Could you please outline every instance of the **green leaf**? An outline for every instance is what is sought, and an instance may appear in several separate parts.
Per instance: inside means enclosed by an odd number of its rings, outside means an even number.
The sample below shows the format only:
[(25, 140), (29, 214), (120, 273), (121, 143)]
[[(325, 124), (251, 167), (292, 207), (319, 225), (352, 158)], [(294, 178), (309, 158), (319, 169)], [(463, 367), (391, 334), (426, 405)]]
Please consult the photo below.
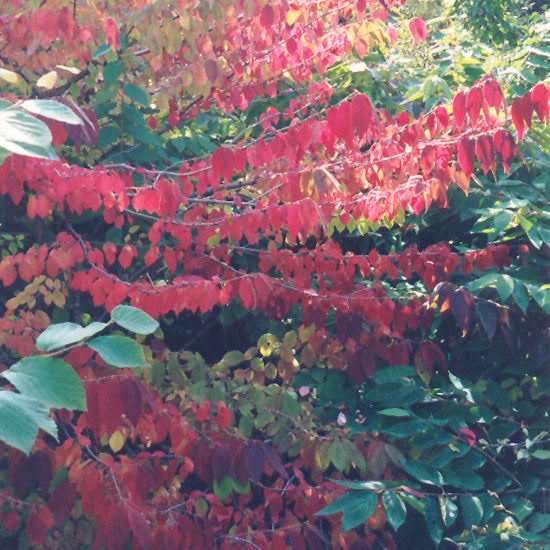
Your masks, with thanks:
[(518, 280), (514, 280), (513, 289), (513, 296), (514, 300), (520, 309), (525, 313), (529, 304), (529, 296), (527, 291), (525, 287), (522, 282)]
[(140, 87), (130, 83), (126, 83), (123, 87), (125, 94), (131, 99), (142, 106), (147, 107), (149, 103), (148, 97), (146, 92)]
[(28, 455), (36, 439), (40, 427), (52, 435), (57, 439), (57, 428), (54, 421), (49, 416), (49, 410), (30, 398), (26, 396), (10, 391), (2, 391), (0, 394), (0, 439), (9, 445), (18, 449)]
[(402, 467), (407, 473), (421, 482), (437, 486), (443, 485), (443, 477), (439, 471), (418, 461), (410, 459), (410, 460), (405, 459), (401, 461)]
[(550, 459), (550, 451), (548, 450), (538, 449), (531, 454), (531, 456), (540, 460), (546, 460)]
[(213, 485), (213, 490), (215, 495), (219, 497), (221, 501), (223, 501), (230, 496), (231, 492), (233, 488), (233, 483), (232, 479), (228, 476), (224, 476), (220, 483), (214, 478)]
[(107, 147), (115, 142), (119, 138), (120, 134), (120, 128), (114, 124), (110, 124), (105, 126), (101, 128), (98, 134), (97, 141), (97, 148), (103, 148)]
[(36, 341), (36, 346), (39, 351), (49, 351), (57, 349), (82, 341), (95, 335), (106, 327), (106, 323), (94, 322), (85, 327), (75, 323), (65, 322), (51, 325), (39, 335)]
[(384, 409), (379, 411), (378, 414), (388, 416), (396, 417), (400, 417), (411, 416), (411, 412), (403, 409), (397, 408), (387, 408), (389, 409)]
[(528, 516), (533, 512), (534, 506), (532, 502), (526, 499), (517, 499), (508, 507), (510, 511), (517, 519), (521, 523)]
[(461, 510), (465, 528), (469, 530), (473, 526), (479, 526), (483, 516), (483, 508), (481, 500), (478, 497), (470, 495), (464, 495), (460, 497)]
[(438, 499), (434, 498), (428, 498), (425, 507), (425, 519), (430, 537), (437, 547), (442, 539), (444, 530), (441, 514), (441, 508)]
[(148, 314), (137, 308), (125, 305), (119, 305), (114, 308), (111, 314), (111, 318), (120, 326), (138, 334), (151, 334), (159, 327), (159, 323)]
[(70, 365), (61, 359), (47, 356), (34, 356), (24, 358), (1, 374), (9, 381), (24, 395), (35, 400), (48, 409), (52, 407), (70, 409), (87, 410), (85, 393), (81, 379)]
[(504, 303), (511, 295), (514, 288), (514, 279), (508, 275), (504, 274), (499, 274), (497, 277), (496, 287), (500, 297)]
[(550, 513), (535, 513), (530, 519), (528, 525), (528, 531), (532, 533), (539, 533), (545, 530), (550, 524)]
[(229, 368), (242, 364), (246, 360), (244, 355), (241, 351), (233, 350), (226, 353), (223, 357), (220, 362), (221, 366)]
[(390, 480), (382, 482), (380, 481), (346, 481), (331, 479), (331, 482), (355, 490), (363, 490), (378, 491), (386, 489), (393, 486), (398, 486), (402, 483)]
[(83, 121), (67, 106), (59, 102), (51, 100), (31, 100), (33, 99), (24, 101), (21, 105), (22, 108), (33, 114), (42, 116), (46, 118), (74, 125), (83, 125)]
[(406, 519), (406, 508), (401, 498), (396, 494), (388, 491), (384, 493), (382, 498), (387, 522), (388, 522), (396, 532)]
[(330, 448), (330, 452), (331, 460), (334, 465), (338, 471), (342, 472), (348, 463), (347, 456), (341, 442), (339, 440), (335, 440), (332, 444)]
[(112, 335), (107, 336), (101, 336), (93, 339), (88, 342), (88, 346), (99, 354), (106, 363), (112, 366), (120, 368), (131, 367), (144, 367), (149, 366), (144, 355), (143, 350), (139, 344), (130, 338), (124, 336)]
[(378, 495), (369, 491), (350, 491), (334, 501), (323, 509), (316, 513), (316, 515), (331, 515), (339, 512), (343, 512), (342, 525), (342, 532), (345, 532), (365, 522), (375, 511), (378, 501)]
[(103, 69), (103, 77), (105, 86), (109, 86), (118, 80), (121, 75), (123, 71), (123, 65), (122, 61), (118, 60), (106, 64)]
[(343, 511), (342, 524), (342, 533), (344, 533), (366, 522), (366, 521), (374, 512), (378, 503), (378, 495), (370, 492), (363, 493), (355, 493), (363, 498), (357, 498), (357, 503), (348, 505)]
[(109, 44), (105, 43), (101, 45), (100, 45), (92, 55), (92, 59), (95, 59), (100, 57), (104, 55), (108, 52), (112, 50)]
[(45, 123), (19, 108), (13, 107), (0, 110), (0, 147), (13, 153), (40, 158), (53, 159), (57, 158), (52, 145), (52, 136), (48, 127)]

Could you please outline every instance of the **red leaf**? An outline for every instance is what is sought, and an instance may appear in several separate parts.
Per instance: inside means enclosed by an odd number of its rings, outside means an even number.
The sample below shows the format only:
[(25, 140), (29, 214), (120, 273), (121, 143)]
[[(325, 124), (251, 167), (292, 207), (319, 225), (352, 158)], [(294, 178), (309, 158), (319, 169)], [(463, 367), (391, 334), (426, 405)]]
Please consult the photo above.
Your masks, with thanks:
[(5, 531), (8, 535), (15, 531), (18, 527), (20, 522), (20, 518), (15, 510), (11, 510), (2, 520), (2, 525)]
[(256, 301), (255, 290), (250, 280), (246, 276), (239, 282), (239, 293), (241, 300), (242, 306), (246, 309), (256, 309)]
[(513, 137), (507, 130), (499, 129), (494, 134), (493, 140), (496, 153), (502, 164), (507, 174), (509, 175), (510, 167), (515, 158), (517, 146)]
[(273, 469), (279, 473), (284, 479), (289, 479), (288, 474), (283, 465), (281, 459), (277, 453), (271, 445), (266, 444), (264, 447), (265, 454), (269, 463)]
[(228, 471), (230, 463), (230, 457), (229, 453), (227, 449), (221, 445), (217, 445), (214, 450), (211, 457), (211, 461), (212, 471), (214, 478), (218, 483), (221, 482)]
[(125, 547), (129, 537), (130, 531), (130, 525), (128, 515), (124, 506), (114, 503), (110, 507), (107, 514), (107, 524), (105, 530), (105, 535), (108, 550), (123, 550)]
[(69, 515), (77, 498), (77, 492), (74, 484), (68, 480), (65, 480), (58, 485), (51, 494), (48, 500), (47, 505), (55, 517), (55, 523), (57, 527), (60, 527), (65, 521)]
[(151, 526), (144, 514), (140, 512), (130, 505), (127, 509), (128, 515), (128, 519), (133, 538), (140, 546), (142, 548), (146, 550), (152, 548), (153, 539), (152, 538)]
[(217, 426), (220, 430), (224, 430), (231, 422), (232, 416), (230, 411), (225, 404), (221, 404), (217, 414), (216, 421)]
[(140, 383), (132, 377), (128, 377), (123, 379), (120, 384), (120, 389), (123, 412), (130, 422), (135, 426), (136, 426), (139, 420), (143, 404), (143, 400), (142, 393), (138, 385)]
[(234, 154), (232, 150), (224, 147), (219, 147), (212, 155), (211, 160), (213, 169), (216, 173), (222, 175), (228, 182), (233, 175), (234, 165)]
[(255, 482), (259, 481), (263, 473), (265, 458), (264, 444), (259, 441), (250, 441), (246, 447), (245, 452), (245, 462), (250, 478)]
[(475, 147), (476, 155), (482, 167), (484, 174), (486, 174), (489, 168), (496, 169), (495, 154), (496, 156), (495, 149), (493, 143), (493, 138), (489, 135), (483, 135), (477, 138)]
[(171, 273), (175, 273), (177, 266), (177, 259), (175, 254), (171, 247), (165, 246), (164, 251), (164, 259), (166, 263), (166, 265)]
[(540, 83), (535, 86), (531, 92), (531, 100), (535, 111), (539, 117), (540, 121), (544, 123), (548, 119), (549, 115), (549, 108), (550, 94), (547, 87), (544, 83)]
[(521, 98), (517, 98), (513, 101), (511, 109), (512, 119), (517, 131), (518, 141), (522, 140), (524, 132), (524, 121), (521, 106)]
[(451, 295), (450, 300), (451, 310), (464, 334), (466, 334), (470, 328), (474, 318), (475, 310), (472, 296), (464, 290), (459, 288)]
[(107, 263), (111, 265), (115, 262), (117, 253), (117, 248), (115, 244), (111, 242), (108, 242), (103, 245), (103, 252), (105, 256)]
[(523, 118), (530, 130), (531, 129), (532, 123), (532, 119), (534, 108), (531, 97), (531, 93), (529, 90), (520, 100), (520, 110)]
[(197, 421), (202, 422), (208, 420), (209, 416), (210, 402), (206, 401), (202, 401), (199, 405), (196, 416)]
[(260, 24), (266, 29), (271, 28), (274, 22), (274, 11), (273, 7), (269, 4), (265, 5), (260, 14)]
[(52, 137), (52, 143), (54, 147), (58, 147), (64, 143), (68, 136), (62, 123), (58, 121), (52, 120), (47, 120), (47, 124), (50, 130)]
[(498, 111), (501, 103), (505, 104), (505, 100), (504, 95), (499, 83), (493, 78), (490, 78), (485, 81), (483, 89), (483, 94), (486, 101), (489, 106), (494, 108)]
[(460, 91), (455, 97), (453, 101), (453, 125), (459, 128), (463, 126), (463, 124), (466, 112), (466, 95), (464, 91)]
[(113, 18), (109, 17), (104, 22), (104, 30), (107, 42), (115, 52), (119, 46), (119, 31), (118, 26), (116, 22)]
[(413, 37), (413, 46), (420, 42), (425, 42), (427, 37), (427, 31), (425, 23), (422, 19), (417, 17), (413, 19), (409, 22), (409, 28)]
[(372, 106), (368, 97), (364, 94), (358, 94), (353, 99), (351, 103), (351, 116), (354, 123), (357, 134), (361, 139), (371, 129), (373, 120)]
[(467, 429), (459, 429), (459, 432), (464, 435), (467, 440), (469, 446), (472, 447), (474, 446), (476, 441), (476, 437), (475, 433), (471, 430)]
[(469, 116), (470, 124), (475, 124), (479, 117), (482, 104), (483, 100), (483, 92), (480, 86), (473, 86), (468, 93), (466, 103), (466, 110)]
[(33, 543), (38, 546), (42, 546), (45, 538), (49, 529), (53, 524), (53, 518), (50, 510), (44, 505), (37, 514), (35, 508), (32, 509), (27, 519), (26, 526), (26, 533), (31, 541)]
[(463, 137), (459, 143), (457, 157), (463, 172), (469, 180), (473, 172), (475, 159), (475, 144), (473, 140), (468, 137)]
[(131, 245), (125, 245), (119, 255), (118, 260), (121, 266), (126, 269), (130, 266), (133, 257), (137, 255), (137, 250)]
[(172, 98), (172, 99), (169, 100), (169, 115), (168, 120), (170, 127), (173, 127), (177, 125), (180, 119), (180, 117), (178, 111), (177, 104), (176, 100)]

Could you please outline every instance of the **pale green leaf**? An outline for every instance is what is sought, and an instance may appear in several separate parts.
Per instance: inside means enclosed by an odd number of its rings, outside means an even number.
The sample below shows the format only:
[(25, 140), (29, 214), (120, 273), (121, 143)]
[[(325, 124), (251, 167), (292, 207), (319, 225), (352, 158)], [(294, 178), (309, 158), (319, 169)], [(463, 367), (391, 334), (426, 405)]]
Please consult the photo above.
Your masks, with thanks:
[(159, 326), (158, 322), (146, 313), (139, 309), (131, 306), (124, 305), (120, 305), (115, 307), (111, 314), (111, 318), (120, 326), (126, 329), (139, 334), (152, 334)]
[(87, 410), (85, 393), (82, 382), (72, 367), (61, 359), (48, 356), (34, 356), (24, 358), (1, 374), (8, 380), (24, 395), (34, 399), (48, 409), (52, 407), (70, 409)]
[(41, 351), (49, 351), (67, 346), (76, 343), (93, 336), (102, 330), (107, 326), (106, 323), (93, 322), (85, 327), (75, 323), (67, 322), (51, 325), (38, 336), (36, 343), (37, 348)]
[(31, 100), (33, 99), (24, 101), (21, 105), (22, 108), (33, 114), (42, 116), (46, 118), (74, 125), (82, 125), (83, 121), (67, 106), (59, 102), (51, 100)]
[(101, 336), (93, 339), (88, 342), (88, 346), (99, 354), (106, 363), (112, 366), (120, 368), (131, 367), (144, 367), (149, 366), (144, 355), (143, 350), (139, 344), (130, 338), (124, 336), (112, 335), (107, 336)]

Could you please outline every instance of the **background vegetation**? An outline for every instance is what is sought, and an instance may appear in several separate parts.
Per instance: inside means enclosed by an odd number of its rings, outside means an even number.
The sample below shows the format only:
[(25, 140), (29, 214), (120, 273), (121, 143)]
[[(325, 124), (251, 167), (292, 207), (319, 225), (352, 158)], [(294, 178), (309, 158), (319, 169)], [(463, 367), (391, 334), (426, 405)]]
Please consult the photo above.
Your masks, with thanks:
[(25, 3), (11, 0), (0, 18), (0, 91), (0, 281), (0, 358), (4, 384), (0, 393), (1, 544), (7, 548), (269, 548), (280, 549), (547, 548), (550, 543), (549, 483), (550, 307), (550, 135), (548, 130), (550, 14), (542, 3), (504, 2), (288, 2), (75, 2), (70, 9), (58, 0)]

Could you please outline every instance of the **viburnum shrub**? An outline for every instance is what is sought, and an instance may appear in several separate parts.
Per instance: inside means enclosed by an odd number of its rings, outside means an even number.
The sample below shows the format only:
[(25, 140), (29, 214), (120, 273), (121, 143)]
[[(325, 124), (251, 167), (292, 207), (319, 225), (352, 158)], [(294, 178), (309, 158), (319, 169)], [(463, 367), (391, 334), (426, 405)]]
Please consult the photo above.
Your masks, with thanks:
[[(113, 1), (79, 3), (5, 1), (0, 18), (0, 134), (1, 356), (4, 385), (0, 393), (1, 537), (7, 548), (241, 548), (282, 549), (543, 548), (548, 546), (549, 412), (550, 217), (548, 171), (550, 94), (545, 64), (536, 65), (528, 87), (515, 95), (489, 72), (459, 87), (454, 76), (471, 74), (469, 58), (453, 53), (462, 67), (441, 66), (421, 84), (410, 79), (412, 59), (437, 61), (447, 55), (430, 42), (439, 22), (399, 16), (400, 2), (369, 0)], [(42, 431), (20, 442), (15, 424), (27, 414)], [(546, 56), (548, 25), (540, 15), (537, 56)], [(135, 343), (122, 330), (140, 333)]]

